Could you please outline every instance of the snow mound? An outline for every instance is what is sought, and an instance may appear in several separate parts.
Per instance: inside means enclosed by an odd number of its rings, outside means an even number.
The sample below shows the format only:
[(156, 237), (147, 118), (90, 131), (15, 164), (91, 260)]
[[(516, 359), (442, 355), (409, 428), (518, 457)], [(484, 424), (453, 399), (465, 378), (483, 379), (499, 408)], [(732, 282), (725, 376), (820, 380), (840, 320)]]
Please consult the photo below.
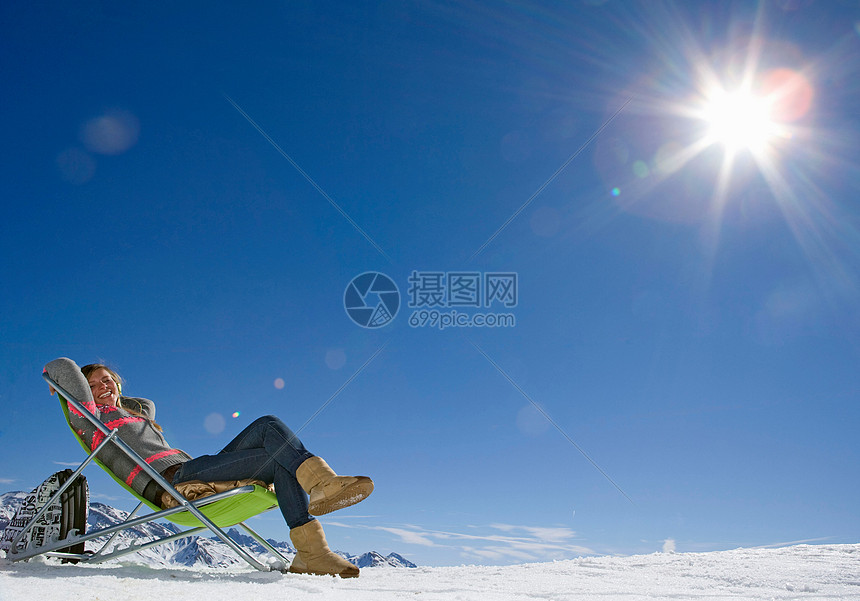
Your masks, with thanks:
[(117, 598), (142, 601), (157, 598), (202, 598), (213, 601), (259, 598), (264, 599), (370, 601), (405, 599), (484, 601), (565, 600), (749, 599), (860, 600), (860, 544), (844, 545), (797, 546), (774, 549), (745, 549), (707, 553), (663, 553), (626, 557), (588, 557), (558, 562), (501, 567), (473, 566), (434, 568), (363, 570), (359, 579), (344, 580), (328, 577), (259, 572), (236, 566), (221, 569), (177, 567), (160, 568), (141, 564), (112, 564), (101, 566), (65, 565), (45, 560), (14, 564), (0, 561), (0, 590), (3, 601), (29, 600), (35, 591), (47, 598), (60, 598), (70, 601)]

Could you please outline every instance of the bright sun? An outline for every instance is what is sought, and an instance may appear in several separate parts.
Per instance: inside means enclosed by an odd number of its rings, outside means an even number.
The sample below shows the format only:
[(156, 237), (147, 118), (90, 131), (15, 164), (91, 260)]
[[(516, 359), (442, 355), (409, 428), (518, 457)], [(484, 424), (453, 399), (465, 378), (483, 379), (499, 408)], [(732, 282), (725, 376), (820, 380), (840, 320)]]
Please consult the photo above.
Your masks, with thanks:
[(710, 94), (705, 103), (702, 113), (702, 117), (708, 125), (707, 140), (712, 143), (720, 143), (731, 153), (746, 149), (755, 153), (763, 151), (772, 137), (777, 133), (777, 125), (772, 119), (770, 103), (766, 99), (744, 90), (729, 92), (718, 88)]

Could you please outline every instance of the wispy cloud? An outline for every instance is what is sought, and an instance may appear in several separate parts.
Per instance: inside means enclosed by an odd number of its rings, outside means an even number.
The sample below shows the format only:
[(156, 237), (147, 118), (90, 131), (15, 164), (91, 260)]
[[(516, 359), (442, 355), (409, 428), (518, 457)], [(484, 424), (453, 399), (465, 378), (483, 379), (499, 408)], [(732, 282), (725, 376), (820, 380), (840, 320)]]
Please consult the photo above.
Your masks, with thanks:
[(505, 524), (491, 524), (492, 528), (508, 532), (524, 531), (531, 536), (538, 539), (557, 542), (563, 542), (575, 538), (576, 534), (573, 530), (563, 527), (540, 527), (520, 526)]
[(54, 464), (57, 465), (65, 467), (75, 467), (75, 468), (79, 467), (81, 462), (77, 462), (57, 461), (53, 461)]
[(0, 484), (9, 485), (7, 484), (12, 484), (17, 481), (14, 479), (4, 478), (0, 478)]
[(488, 526), (470, 526), (467, 531), (451, 531), (427, 529), (419, 525), (379, 526), (341, 522), (328, 522), (326, 526), (382, 531), (394, 535), (400, 543), (417, 545), (427, 547), (446, 548), (457, 553), (462, 557), (479, 561), (508, 562), (523, 562), (570, 558), (576, 556), (596, 554), (594, 550), (575, 543), (577, 536), (572, 529), (561, 527), (542, 527), (506, 524), (492, 524)]
[(439, 545), (432, 540), (432, 535), (428, 536), (428, 534), (417, 530), (405, 528), (377, 527), (375, 529), (391, 533), (399, 538), (403, 543), (434, 547)]

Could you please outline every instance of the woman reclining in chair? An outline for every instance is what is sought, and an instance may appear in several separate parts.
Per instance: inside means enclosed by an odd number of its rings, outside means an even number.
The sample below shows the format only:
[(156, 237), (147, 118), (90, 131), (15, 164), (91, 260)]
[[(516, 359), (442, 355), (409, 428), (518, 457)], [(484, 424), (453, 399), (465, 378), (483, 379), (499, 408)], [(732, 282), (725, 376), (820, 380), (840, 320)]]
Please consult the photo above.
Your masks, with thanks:
[[(151, 466), (175, 486), (192, 481), (214, 482), (255, 479), (274, 486), (279, 507), (290, 530), (290, 538), (298, 551), (288, 571), (299, 573), (326, 574), (354, 577), (359, 576), (359, 569), (329, 549), (321, 524), (311, 515), (322, 515), (354, 504), (366, 498), (373, 490), (373, 481), (366, 477), (339, 476), (320, 458), (307, 451), (296, 435), (278, 417), (262, 416), (246, 428), (218, 454), (192, 458), (183, 451), (170, 447), (155, 420), (155, 405), (151, 400), (121, 396), (121, 377), (105, 365), (93, 364), (79, 368), (71, 359), (61, 358), (48, 363), (45, 369), (51, 378), (79, 401), (109, 428), (119, 430), (119, 436)], [(98, 457), (118, 477), (150, 502), (163, 506), (176, 502), (148, 474), (112, 445), (108, 445)], [(70, 405), (70, 423), (89, 447), (93, 450), (105, 436)]]

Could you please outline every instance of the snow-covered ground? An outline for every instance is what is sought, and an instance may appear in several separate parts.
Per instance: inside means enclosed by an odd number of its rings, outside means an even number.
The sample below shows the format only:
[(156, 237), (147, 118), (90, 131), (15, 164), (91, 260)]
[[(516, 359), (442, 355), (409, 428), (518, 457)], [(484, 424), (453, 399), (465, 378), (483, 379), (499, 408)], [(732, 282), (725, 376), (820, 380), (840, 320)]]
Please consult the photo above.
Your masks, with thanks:
[(51, 560), (12, 564), (0, 559), (0, 600), (62, 599), (66, 601), (86, 601), (174, 599), (203, 599), (207, 601), (259, 599), (379, 601), (399, 599), (478, 601), (548, 600), (741, 599), (769, 600), (774, 599), (860, 599), (860, 544), (844, 545), (797, 546), (774, 549), (745, 549), (707, 553), (664, 553), (626, 557), (589, 557), (560, 562), (501, 567), (473, 566), (405, 569), (393, 568), (365, 568), (359, 579), (354, 579), (256, 572), (250, 569), (224, 568), (158, 568), (142, 564), (126, 563), (97, 566), (61, 565)]

